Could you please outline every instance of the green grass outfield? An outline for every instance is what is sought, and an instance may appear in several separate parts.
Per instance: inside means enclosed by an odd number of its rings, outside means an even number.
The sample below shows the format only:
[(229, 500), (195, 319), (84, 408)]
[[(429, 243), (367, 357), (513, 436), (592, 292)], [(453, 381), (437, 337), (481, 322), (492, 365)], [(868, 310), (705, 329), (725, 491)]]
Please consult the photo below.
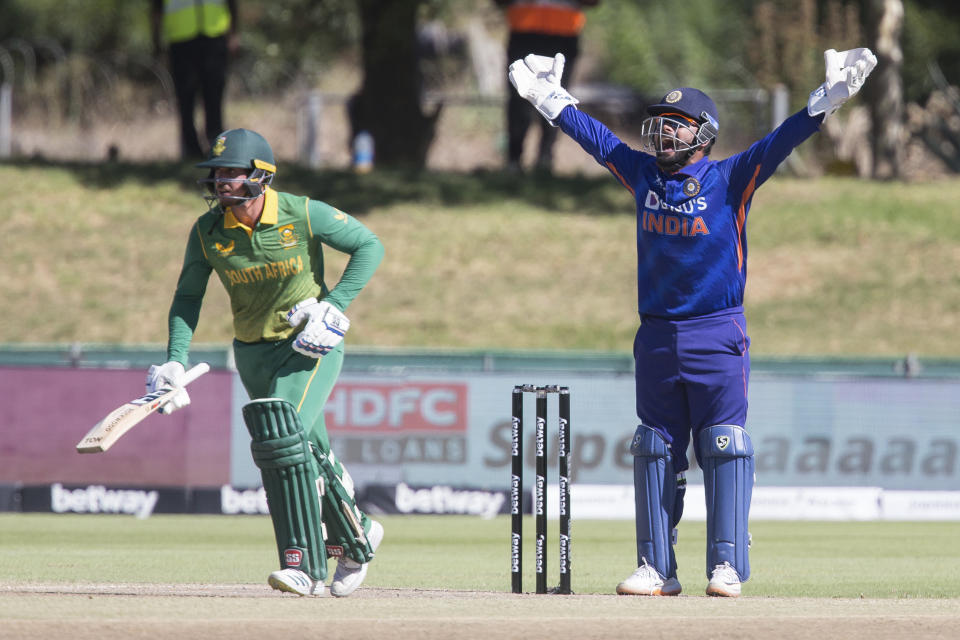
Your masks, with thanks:
[[(0, 638), (41, 637), (102, 638), (157, 637), (249, 638), (310, 632), (304, 637), (343, 638), (466, 638), (619, 637), (656, 624), (661, 638), (666, 624), (681, 637), (794, 638), (947, 638), (960, 627), (960, 523), (820, 522), (753, 522), (752, 577), (738, 601), (704, 597), (704, 523), (683, 522), (677, 550), (684, 593), (680, 598), (636, 598), (612, 596), (615, 584), (634, 569), (633, 523), (629, 521), (574, 521), (572, 579), (576, 596), (509, 595), (509, 519), (504, 516), (489, 520), (454, 516), (383, 516), (386, 536), (363, 589), (347, 599), (302, 599), (270, 591), (264, 580), (277, 563), (269, 517), (156, 516), (143, 520), (119, 516), (0, 514)], [(532, 518), (525, 519), (525, 591), (533, 590)], [(557, 583), (555, 522), (550, 522), (549, 582)]]
[[(180, 516), (160, 515), (144, 520), (121, 516), (6, 514), (0, 517), (0, 580), (3, 584), (150, 583), (263, 583), (277, 562), (269, 517)], [(753, 576), (743, 588), (748, 596), (782, 597), (960, 598), (960, 523), (878, 522), (791, 522), (757, 521), (751, 523)], [(509, 591), (509, 520), (505, 515), (491, 520), (464, 516), (380, 516), (387, 533), (366, 584), (386, 588)], [(573, 585), (578, 594), (607, 594), (634, 569), (633, 521), (574, 521), (573, 526)], [(677, 549), (680, 580), (689, 596), (704, 594), (704, 522), (683, 522)], [(525, 590), (533, 590), (533, 519), (525, 519)], [(551, 521), (548, 578), (556, 585), (557, 554), (555, 521)]]

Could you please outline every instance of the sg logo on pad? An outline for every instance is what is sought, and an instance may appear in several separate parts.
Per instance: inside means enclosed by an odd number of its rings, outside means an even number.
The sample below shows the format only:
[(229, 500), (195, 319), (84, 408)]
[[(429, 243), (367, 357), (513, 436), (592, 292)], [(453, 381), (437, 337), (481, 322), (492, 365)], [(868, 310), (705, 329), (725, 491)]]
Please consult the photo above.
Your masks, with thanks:
[(715, 441), (718, 449), (722, 451), (726, 449), (730, 442), (730, 437), (726, 435), (717, 436)]

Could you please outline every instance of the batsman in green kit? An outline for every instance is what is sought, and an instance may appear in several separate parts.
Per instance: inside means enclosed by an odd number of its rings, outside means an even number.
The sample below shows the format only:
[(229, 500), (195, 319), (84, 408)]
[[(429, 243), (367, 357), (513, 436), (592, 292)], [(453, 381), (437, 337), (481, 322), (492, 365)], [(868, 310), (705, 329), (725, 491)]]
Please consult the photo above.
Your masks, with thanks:
[[(147, 390), (179, 386), (210, 274), (214, 271), (229, 294), (235, 335), (233, 346), (237, 370), (251, 401), (243, 407), (243, 417), (251, 438), (251, 455), (261, 474), (275, 533), (281, 569), (269, 574), (268, 583), (275, 589), (300, 595), (322, 595), (326, 589), (328, 556), (337, 557), (337, 569), (329, 587), (332, 596), (347, 596), (363, 583), (370, 562), (384, 535), (383, 526), (359, 511), (349, 473), (331, 451), (322, 411), (340, 372), (344, 354), (343, 337), (351, 325), (344, 312), (371, 277), (384, 255), (379, 238), (356, 219), (325, 203), (271, 189), (276, 167), (270, 144), (250, 129), (231, 129), (214, 141), (209, 158), (197, 166), (208, 169), (209, 208), (192, 227), (169, 317), (168, 362), (149, 367)], [(330, 289), (324, 280), (323, 245), (350, 255), (340, 280)], [(163, 410), (166, 414), (189, 404), (188, 393), (183, 388)]]

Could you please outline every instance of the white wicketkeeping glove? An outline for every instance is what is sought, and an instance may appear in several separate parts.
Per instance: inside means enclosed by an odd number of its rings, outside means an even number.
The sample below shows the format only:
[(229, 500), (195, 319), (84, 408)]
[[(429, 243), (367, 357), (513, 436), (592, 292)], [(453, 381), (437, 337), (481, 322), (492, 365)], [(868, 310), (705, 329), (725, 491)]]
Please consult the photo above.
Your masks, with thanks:
[(307, 298), (296, 305), (287, 313), (287, 320), (291, 326), (296, 327), (306, 323), (292, 345), (293, 349), (301, 354), (316, 358), (326, 355), (342, 341), (350, 326), (350, 321), (343, 313), (331, 304), (325, 301), (319, 301), (315, 298)]
[(185, 388), (181, 387), (185, 371), (184, 367), (180, 362), (170, 361), (162, 365), (151, 365), (146, 376), (146, 392), (151, 393), (161, 389), (181, 388), (159, 411), (163, 414), (169, 414), (190, 404), (190, 398)]
[(810, 94), (807, 107), (809, 115), (814, 116), (824, 113), (826, 118), (838, 109), (858, 92), (877, 63), (877, 57), (867, 48), (858, 48), (840, 52), (830, 48), (824, 52), (826, 71), (826, 81)]
[(509, 67), (508, 78), (521, 97), (527, 100), (555, 127), (554, 121), (566, 106), (578, 104), (578, 100), (568, 93), (560, 84), (565, 62), (563, 54), (557, 53), (553, 58), (531, 54), (522, 59), (514, 61)]

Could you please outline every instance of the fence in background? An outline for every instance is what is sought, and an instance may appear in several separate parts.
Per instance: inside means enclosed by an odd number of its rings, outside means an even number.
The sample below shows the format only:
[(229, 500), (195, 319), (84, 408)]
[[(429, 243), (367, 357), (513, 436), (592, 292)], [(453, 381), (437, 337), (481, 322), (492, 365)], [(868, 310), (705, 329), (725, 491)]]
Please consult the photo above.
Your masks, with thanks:
[[(43, 112), (44, 125), (55, 129), (58, 124), (80, 123), (85, 126), (105, 117), (114, 128), (148, 114), (172, 118), (176, 111), (172, 78), (162, 62), (148, 56), (121, 53), (100, 57), (67, 52), (53, 40), (30, 42), (16, 37), (0, 43), (0, 158), (37, 154), (56, 160), (59, 148), (27, 148), (22, 139), (23, 126), (18, 126), (18, 118)], [(760, 88), (737, 90), (708, 88), (720, 108), (722, 119), (722, 144), (738, 150), (786, 118), (788, 105), (783, 87), (770, 90)], [(307, 85), (303, 79), (292, 79), (287, 91), (294, 96), (296, 139), (291, 147), (298, 163), (315, 168), (330, 164), (320, 151), (322, 136), (330, 134), (325, 121), (344, 109), (348, 95), (323, 91)], [(588, 84), (571, 87), (585, 108), (618, 130), (626, 132), (639, 126), (645, 105), (658, 98), (621, 86)], [(490, 86), (481, 86), (472, 92), (426, 91), (422, 97), (425, 104), (442, 102), (447, 110), (471, 109), (503, 111), (505, 82)], [(240, 65), (232, 65), (227, 89), (234, 93), (250, 94)], [(102, 148), (85, 148), (90, 160), (103, 158)], [(271, 105), (278, 96), (271, 94)]]

